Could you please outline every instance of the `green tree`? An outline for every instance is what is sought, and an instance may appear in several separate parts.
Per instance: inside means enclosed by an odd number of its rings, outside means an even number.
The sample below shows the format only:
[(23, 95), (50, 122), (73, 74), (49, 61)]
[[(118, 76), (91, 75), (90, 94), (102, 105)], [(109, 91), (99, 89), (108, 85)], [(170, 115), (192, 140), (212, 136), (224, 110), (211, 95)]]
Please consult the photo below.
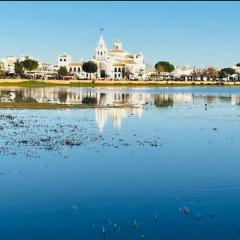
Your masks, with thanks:
[(226, 72), (222, 71), (219, 72), (219, 76), (222, 80), (222, 78), (226, 78), (228, 76)]
[(16, 61), (15, 63), (15, 67), (14, 68), (15, 72), (18, 76), (22, 76), (24, 73), (24, 67), (22, 62)]
[(155, 64), (155, 69), (158, 74), (160, 74), (162, 72), (169, 72), (169, 73), (173, 71), (174, 71), (174, 65), (173, 65), (166, 61), (160, 61)]
[(240, 67), (240, 63), (237, 63), (236, 66), (239, 67)]
[(25, 69), (29, 71), (33, 71), (33, 70), (37, 69), (38, 65), (38, 62), (34, 60), (30, 59), (25, 59), (27, 60), (22, 61), (22, 63)]
[(68, 73), (67, 68), (63, 66), (61, 66), (58, 70), (58, 75), (63, 77), (67, 75)]
[(220, 78), (224, 78), (228, 76), (229, 75), (231, 75), (235, 73), (236, 72), (235, 69), (231, 68), (225, 68), (221, 69), (219, 74)]
[(84, 62), (82, 67), (83, 71), (90, 74), (90, 78), (91, 80), (91, 75), (92, 73), (96, 73), (98, 68), (96, 63), (92, 61), (88, 61), (90, 62)]

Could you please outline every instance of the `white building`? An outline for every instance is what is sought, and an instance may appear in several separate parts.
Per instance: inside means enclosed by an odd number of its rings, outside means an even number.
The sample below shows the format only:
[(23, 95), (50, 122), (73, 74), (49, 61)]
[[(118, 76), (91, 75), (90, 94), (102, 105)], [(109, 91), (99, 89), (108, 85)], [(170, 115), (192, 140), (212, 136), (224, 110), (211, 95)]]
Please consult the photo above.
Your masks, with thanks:
[(53, 71), (52, 66), (53, 68), (52, 64), (47, 63), (43, 62), (38, 62), (38, 68), (37, 69), (38, 71), (47, 72)]
[(88, 74), (82, 70), (83, 61), (82, 60), (79, 62), (70, 63), (67, 67), (68, 72), (74, 74), (80, 79), (84, 79), (88, 78)]
[(236, 65), (235, 64), (232, 68), (236, 71), (236, 73), (240, 74), (240, 66)]
[(97, 76), (101, 78), (105, 78), (120, 79), (126, 78), (134, 79), (132, 78), (141, 79), (146, 79), (145, 69), (146, 67), (144, 62), (144, 58), (142, 52), (138, 54), (131, 54), (124, 50), (121, 42), (118, 39), (113, 45), (113, 49), (109, 50), (106, 45), (102, 33), (97, 44), (95, 54), (92, 60), (97, 63), (98, 69)]
[(74, 74), (80, 79), (85, 79), (87, 78), (87, 74), (82, 70), (83, 60), (81, 60), (78, 62), (72, 62), (71, 56), (68, 55), (64, 53), (58, 56), (58, 70), (61, 67), (66, 67), (69, 73)]
[(58, 67), (67, 67), (71, 62), (71, 57), (65, 53), (58, 56)]
[(230, 81), (240, 81), (240, 75), (238, 73), (234, 73), (236, 74), (233, 74), (227, 77), (227, 80)]
[(174, 71), (171, 73), (174, 78), (187, 77), (191, 76), (194, 70), (195, 69), (186, 65), (182, 65), (184, 66), (176, 66)]
[[(125, 78), (134, 79), (146, 79), (146, 70), (145, 72), (146, 67), (144, 62), (144, 58), (142, 52), (138, 54), (130, 54), (122, 48), (122, 43), (118, 40), (113, 44), (113, 49), (109, 50), (106, 45), (102, 33), (98, 42), (96, 48), (95, 54), (92, 60), (98, 65), (98, 69), (96, 74), (92, 74), (92, 78), (100, 78), (121, 79)], [(72, 62), (71, 57), (65, 53), (58, 56), (58, 68), (63, 66), (67, 68), (68, 72), (76, 75), (79, 79), (83, 79), (90, 78), (90, 75), (84, 72), (82, 68), (83, 60), (81, 60), (78, 62)]]
[(10, 55), (5, 58), (3, 58), (0, 60), (2, 64), (1, 64), (3, 67), (4, 71), (11, 73), (14, 73), (15, 72), (14, 68), (15, 70), (15, 64), (17, 60), (17, 58), (15, 56), (11, 55)]

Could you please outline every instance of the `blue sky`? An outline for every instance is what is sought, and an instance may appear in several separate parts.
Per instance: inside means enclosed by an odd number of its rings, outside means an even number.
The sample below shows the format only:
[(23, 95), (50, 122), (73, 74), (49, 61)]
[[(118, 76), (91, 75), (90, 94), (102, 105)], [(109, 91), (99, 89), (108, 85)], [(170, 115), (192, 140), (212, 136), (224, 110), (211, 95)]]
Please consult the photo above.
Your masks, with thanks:
[(240, 61), (240, 2), (0, 2), (0, 22), (1, 26), (0, 41), (0, 58), (12, 53), (18, 56), (25, 53), (44, 61), (55, 63), (58, 54), (65, 52), (69, 53), (75, 61), (82, 58), (87, 61), (94, 54), (96, 43), (99, 37), (99, 28), (104, 27), (104, 35), (108, 48), (111, 48), (116, 36), (119, 35), (125, 49), (131, 52), (138, 52), (141, 48), (147, 62), (153, 65), (159, 60), (167, 60), (177, 65), (186, 64), (193, 66), (215, 66), (219, 67), (230, 66)]

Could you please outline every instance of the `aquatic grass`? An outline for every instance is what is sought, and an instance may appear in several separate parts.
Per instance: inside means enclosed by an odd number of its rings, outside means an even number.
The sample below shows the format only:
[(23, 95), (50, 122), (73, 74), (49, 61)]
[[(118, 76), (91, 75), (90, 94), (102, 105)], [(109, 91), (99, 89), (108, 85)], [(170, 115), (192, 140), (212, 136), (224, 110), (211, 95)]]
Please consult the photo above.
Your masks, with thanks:
[(40, 103), (36, 101), (25, 101), (23, 102), (0, 102), (0, 109), (35, 109), (33, 110), (42, 109), (48, 109), (52, 110), (57, 109), (76, 109), (99, 108), (97, 109), (102, 108), (106, 109), (113, 108), (138, 108), (127, 104), (119, 106), (118, 105), (108, 106), (100, 106), (96, 104), (92, 103), (75, 104), (55, 103)]
[(22, 80), (20, 79), (16, 81), (9, 79), (0, 79), (0, 87), (6, 87), (10, 86), (19, 87), (51, 87), (56, 86), (79, 87), (175, 87), (204, 86), (233, 86), (240, 87), (240, 82), (219, 82), (191, 81), (187, 82), (183, 81), (110, 81), (106, 80), (104, 81), (98, 80), (100, 81), (78, 80), (73, 81), (53, 80), (25, 80), (27, 79)]

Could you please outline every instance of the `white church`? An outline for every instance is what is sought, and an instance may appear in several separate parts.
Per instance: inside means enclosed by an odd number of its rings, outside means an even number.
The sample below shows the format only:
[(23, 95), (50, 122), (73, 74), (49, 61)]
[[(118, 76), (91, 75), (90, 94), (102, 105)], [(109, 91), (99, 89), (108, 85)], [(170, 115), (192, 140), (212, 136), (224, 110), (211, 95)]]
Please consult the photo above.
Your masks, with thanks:
[[(113, 49), (108, 50), (102, 32), (100, 38), (97, 44), (95, 54), (91, 60), (95, 62), (98, 66), (97, 73), (93, 75), (97, 78), (105, 79), (103, 78), (113, 79), (117, 80), (118, 79), (146, 79), (146, 67), (143, 55), (141, 51), (139, 54), (131, 54), (124, 50), (121, 42), (118, 39), (113, 45)], [(82, 70), (82, 66), (83, 62), (82, 60), (76, 63), (72, 62), (71, 58), (68, 54), (63, 54), (58, 56), (58, 66), (65, 66), (70, 73), (74, 73), (81, 79), (86, 78), (90, 77)]]
[(101, 78), (106, 78), (104, 77), (115, 79), (121, 79), (125, 78), (129, 75), (129, 78), (144, 79), (146, 76), (145, 69), (146, 67), (144, 62), (144, 58), (142, 52), (138, 54), (130, 54), (125, 50), (123, 48), (122, 43), (118, 39), (113, 45), (113, 49), (109, 50), (108, 49), (105, 42), (102, 33), (97, 44), (96, 51), (95, 55), (92, 60), (97, 63), (98, 67), (98, 76)]

